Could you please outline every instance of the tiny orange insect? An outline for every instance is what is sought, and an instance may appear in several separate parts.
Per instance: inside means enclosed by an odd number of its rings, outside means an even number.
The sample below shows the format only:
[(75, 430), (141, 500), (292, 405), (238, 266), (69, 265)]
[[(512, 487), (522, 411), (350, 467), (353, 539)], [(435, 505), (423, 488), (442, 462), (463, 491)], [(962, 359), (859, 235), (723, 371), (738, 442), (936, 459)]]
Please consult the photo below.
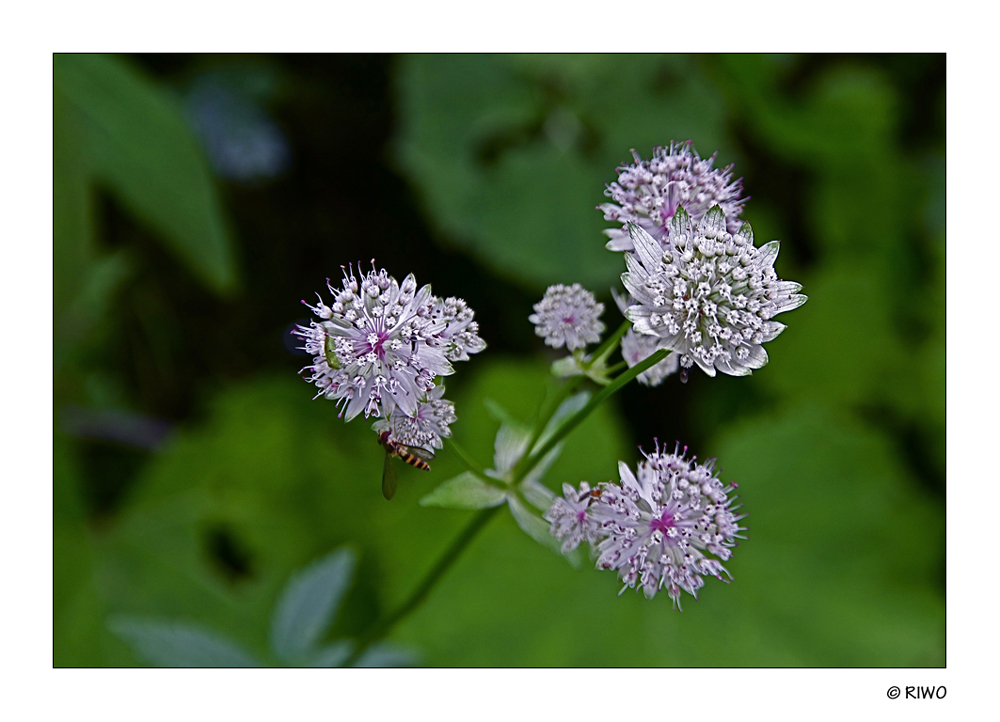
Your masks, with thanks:
[(428, 462), (434, 459), (434, 453), (423, 448), (404, 445), (392, 439), (390, 431), (382, 431), (379, 436), (378, 441), (386, 450), (382, 480), (382, 492), (385, 499), (390, 500), (395, 494), (397, 483), (395, 468), (392, 463), (392, 458), (395, 457), (410, 465), (422, 470), (429, 471), (430, 467)]

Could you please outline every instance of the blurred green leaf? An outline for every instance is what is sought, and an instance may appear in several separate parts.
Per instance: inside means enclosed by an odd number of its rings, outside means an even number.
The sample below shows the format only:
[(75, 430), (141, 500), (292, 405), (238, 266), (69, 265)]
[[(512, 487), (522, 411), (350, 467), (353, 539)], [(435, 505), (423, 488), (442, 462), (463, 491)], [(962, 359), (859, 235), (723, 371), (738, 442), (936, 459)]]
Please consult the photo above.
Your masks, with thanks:
[(57, 317), (77, 297), (87, 276), (86, 271), (94, 253), (92, 234), (92, 203), (80, 129), (80, 120), (74, 112), (72, 106), (59, 92), (54, 95), (53, 132), (53, 180), (54, 304)]
[[(202, 424), (181, 429), (141, 473), (113, 523), (94, 536), (91, 546), (93, 562), (77, 589), (91, 589), (104, 608), (99, 624), (109, 612), (173, 619), (188, 619), (224, 634), (250, 649), (264, 650), (274, 605), (290, 575), (309, 561), (349, 540), (372, 555), (372, 511), (384, 504), (378, 483), (383, 454), (366, 424), (343, 425), (330, 404), (310, 401), (309, 388), (293, 376), (276, 380), (262, 379), (223, 392), (215, 398)], [(129, 663), (122, 650), (103, 644), (81, 649), (74, 647), (75, 628), (66, 616), (67, 629), (56, 626), (56, 657), (90, 665)], [(356, 599), (342, 603), (335, 626), (355, 630), (372, 621), (377, 613), (371, 579), (358, 579), (354, 585)], [(61, 544), (56, 553), (57, 566), (75, 558), (72, 548)], [(414, 499), (407, 477), (401, 477), (400, 497)]]
[(429, 215), (449, 238), (483, 262), (518, 283), (540, 287), (556, 282), (578, 282), (594, 288), (614, 284), (622, 270), (620, 256), (605, 251), (602, 229), (609, 226), (594, 208), (604, 200), (603, 186), (616, 178), (614, 169), (635, 148), (648, 156), (653, 146), (694, 137), (700, 148), (717, 149), (722, 141), (723, 105), (705, 83), (698, 61), (682, 56), (410, 55), (402, 59), (397, 85), (402, 121), (397, 147), (401, 166), (422, 190)]
[(77, 120), (87, 173), (108, 186), (133, 213), (160, 233), (168, 246), (209, 287), (219, 293), (232, 293), (237, 284), (235, 250), (211, 173), (179, 108), (161, 89), (134, 70), (127, 62), (112, 56), (93, 54), (55, 54), (54, 77), (57, 106)]
[(54, 255), (53, 277), (54, 315), (54, 357), (56, 374), (61, 373), (68, 358), (90, 334), (108, 309), (115, 293), (132, 271), (124, 251), (102, 254), (94, 247), (93, 230), (93, 200), (82, 142), (79, 116), (60, 93), (54, 95), (53, 189)]
[(353, 666), (370, 668), (383, 667), (405, 667), (415, 665), (417, 661), (416, 656), (412, 651), (390, 644), (378, 643), (371, 646)]
[(504, 490), (496, 486), (489, 484), (470, 472), (464, 473), (445, 482), (429, 494), (421, 498), (419, 502), (421, 506), (433, 506), (447, 508), (472, 510), (492, 507), (503, 503), (505, 495)]
[(524, 499), (541, 511), (545, 511), (550, 508), (555, 498), (555, 493), (538, 481), (528, 477), (521, 485), (521, 489)]
[(342, 640), (325, 646), (318, 650), (314, 656), (310, 665), (312, 667), (321, 667), (326, 668), (343, 666), (353, 650), (353, 644), (347, 640)]
[(886, 392), (900, 380), (910, 378), (905, 350), (895, 329), (888, 301), (890, 292), (877, 270), (846, 265), (828, 266), (803, 289), (811, 299), (801, 308), (779, 318), (789, 326), (779, 338), (768, 344), (769, 364), (755, 374), (772, 395), (806, 397), (835, 406), (849, 406), (886, 397)]
[(340, 549), (315, 562), (294, 576), (288, 583), (276, 607), (272, 623), (271, 636), (272, 648), (279, 659), (289, 663), (305, 654), (317, 643), (330, 624), (342, 599), (350, 584), (355, 564), (354, 554), (348, 549)]
[(502, 405), (491, 398), (486, 398), (482, 401), (491, 415), (495, 419), (505, 426), (515, 431), (519, 434), (530, 434), (530, 429), (527, 424), (513, 417)]
[(550, 524), (542, 519), (538, 513), (530, 509), (527, 505), (514, 495), (510, 495), (507, 500), (512, 516), (519, 527), (530, 537), (543, 546), (561, 555), (561, 542), (549, 533)]
[(546, 444), (562, 423), (566, 419), (583, 409), (590, 400), (592, 395), (589, 391), (582, 391), (574, 395), (562, 402), (547, 424), (532, 451), (538, 450)]
[(261, 667), (260, 663), (231, 641), (204, 630), (183, 624), (148, 621), (119, 616), (109, 620), (109, 628), (133, 645), (143, 658), (156, 666), (164, 667)]
[(89, 655), (102, 646), (102, 637), (106, 632), (103, 623), (104, 612), (93, 581), (94, 552), (86, 527), (86, 510), (80, 492), (80, 480), (66, 436), (56, 433), (54, 437), (53, 452), (53, 632), (54, 639), (53, 666), (87, 666), (92, 659)]

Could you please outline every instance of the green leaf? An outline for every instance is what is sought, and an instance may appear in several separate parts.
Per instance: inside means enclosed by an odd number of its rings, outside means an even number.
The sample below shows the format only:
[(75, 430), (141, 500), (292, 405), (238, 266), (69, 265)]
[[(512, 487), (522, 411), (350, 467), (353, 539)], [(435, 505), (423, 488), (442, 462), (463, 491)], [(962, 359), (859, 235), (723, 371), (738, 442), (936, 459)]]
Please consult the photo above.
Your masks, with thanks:
[(527, 501), (538, 509), (544, 512), (550, 508), (555, 498), (555, 494), (549, 489), (529, 476), (521, 483), (521, 491), (526, 501)]
[[(291, 576), (310, 562), (349, 542), (362, 554), (379, 558), (381, 516), (396, 513), (378, 490), (383, 454), (366, 424), (343, 424), (330, 403), (310, 402), (308, 389), (296, 378), (287, 374), (233, 386), (213, 398), (202, 423), (180, 426), (167, 446), (148, 461), (116, 518), (103, 531), (91, 583), (112, 612), (119, 611), (173, 619), (194, 619), (248, 647), (269, 636), (276, 603)], [(337, 611), (336, 626), (344, 630), (359, 630), (375, 622), (379, 607), (369, 597), (377, 580), (358, 578), (358, 604), (350, 593)], [(127, 665), (124, 645), (108, 633), (113, 648), (89, 650), (91, 665)], [(430, 487), (411, 488), (408, 482), (427, 485), (434, 481), (417, 472), (412, 479), (401, 479), (400, 496), (414, 500)], [(235, 571), (216, 551), (219, 538), (240, 554), (242, 569)], [(65, 559), (73, 550), (62, 547), (56, 555)], [(412, 503), (409, 508), (427, 514)]]
[(541, 481), (550, 468), (557, 460), (561, 454), (564, 447), (564, 441), (558, 443), (543, 456), (527, 474), (522, 481), (522, 487), (525, 485), (533, 485), (540, 486)]
[(470, 510), (487, 508), (497, 506), (503, 502), (505, 492), (501, 488), (489, 484), (469, 471), (446, 481), (429, 494), (420, 499), (419, 504), (423, 506), (430, 506)]
[(353, 551), (345, 548), (336, 551), (312, 564), (289, 581), (275, 610), (271, 631), (271, 644), (276, 655), (285, 662), (296, 660), (308, 652), (318, 641), (331, 623), (338, 607), (351, 582), (355, 563)]
[(559, 427), (564, 420), (581, 410), (590, 400), (592, 394), (588, 391), (582, 391), (565, 400), (559, 407), (547, 425), (532, 451), (536, 450), (545, 444), (553, 434)]
[(648, 158), (653, 146), (694, 137), (707, 154), (718, 148), (722, 133), (723, 105), (706, 81), (697, 60), (679, 56), (531, 56), (485, 55), (459, 56), (409, 55), (402, 58), (397, 85), (401, 121), (397, 147), (402, 169), (421, 190), (430, 217), (452, 241), (492, 268), (519, 283), (540, 287), (557, 282), (579, 282), (591, 288), (614, 284), (623, 269), (621, 255), (607, 252), (601, 231), (610, 225), (594, 207), (605, 201), (604, 186), (616, 178), (615, 169), (635, 147)]
[(561, 378), (583, 375), (584, 372), (577, 358), (572, 355), (568, 355), (553, 362), (551, 366), (551, 373), (555, 376)]
[(327, 668), (343, 666), (353, 650), (353, 644), (348, 640), (341, 640), (320, 648), (313, 657), (309, 666)]
[(188, 624), (150, 621), (121, 616), (109, 619), (108, 628), (127, 641), (145, 660), (158, 667), (259, 667), (263, 665), (231, 641)]
[(161, 234), (168, 247), (210, 288), (220, 293), (232, 293), (238, 283), (235, 250), (211, 172), (176, 102), (120, 58), (95, 54), (56, 54), (54, 62), (54, 80), (57, 96), (68, 101), (63, 106), (79, 120), (86, 165), (92, 175), (108, 186), (127, 208)]
[(531, 434), (530, 430), (526, 427), (513, 427), (503, 424), (498, 431), (494, 443), (494, 471), (501, 477), (505, 476), (523, 456), (527, 449)]
[(87, 269), (95, 252), (93, 245), (93, 208), (90, 185), (82, 147), (80, 123), (69, 102), (59, 92), (53, 96), (53, 183), (54, 311), (60, 317), (65, 309), (79, 294), (87, 274)]
[(512, 515), (517, 524), (526, 534), (539, 543), (561, 555), (561, 542), (550, 534), (550, 524), (543, 519), (515, 495), (511, 494), (508, 498), (508, 504)]
[(531, 432), (527, 424), (515, 418), (508, 412), (504, 408), (500, 403), (491, 398), (484, 398), (483, 403), (493, 418), (505, 425), (519, 432)]
[(414, 666), (417, 662), (415, 652), (401, 648), (396, 645), (385, 643), (377, 643), (368, 648), (353, 666), (370, 668), (383, 667), (403, 667)]

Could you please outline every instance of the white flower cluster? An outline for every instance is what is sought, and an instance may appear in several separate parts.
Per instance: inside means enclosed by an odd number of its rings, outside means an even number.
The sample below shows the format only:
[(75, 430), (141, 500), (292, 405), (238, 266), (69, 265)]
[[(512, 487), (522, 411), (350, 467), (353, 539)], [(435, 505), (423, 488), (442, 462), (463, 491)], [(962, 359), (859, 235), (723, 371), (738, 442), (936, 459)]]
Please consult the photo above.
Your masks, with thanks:
[(547, 289), (541, 301), (533, 305), (535, 313), (529, 316), (529, 321), (534, 324), (536, 334), (545, 339), (546, 344), (555, 348), (559, 348), (565, 345), (568, 350), (583, 349), (588, 343), (597, 343), (606, 326), (598, 320), (604, 309), (604, 304), (596, 302), (594, 295), (576, 282), (571, 287), (560, 284), (551, 286)]
[(418, 402), (416, 413), (408, 415), (396, 407), (387, 418), (378, 419), (373, 425), (373, 429), (380, 433), (388, 431), (392, 440), (407, 446), (429, 449), (442, 449), (442, 438), (449, 438), (451, 434), (449, 426), (456, 420), (453, 402), (442, 398), (445, 390), (444, 385), (438, 385)]
[[(436, 378), (454, 373), (451, 362), (464, 360), (485, 348), (472, 312), (461, 299), (434, 297), (429, 285), (418, 289), (412, 273), (400, 284), (384, 270), (373, 269), (358, 280), (352, 267), (345, 270), (341, 289), (326, 283), (335, 301), (328, 307), (321, 298), (315, 306), (309, 306), (320, 320), (297, 328), (295, 333), (304, 340), (304, 350), (313, 355), (313, 364), (302, 370), (311, 372), (307, 379), (320, 389), (317, 395), (338, 402), (341, 414), (349, 421), (363, 411), (366, 417), (382, 418), (383, 431), (390, 427), (395, 440), (408, 445), (440, 448), (442, 436), (448, 436), (448, 425), (455, 419), (452, 403), (441, 398), (444, 389), (436, 384)], [(408, 443), (402, 436), (414, 441), (420, 439), (420, 443)]]
[(771, 319), (778, 314), (798, 307), (808, 300), (797, 283), (779, 280), (773, 267), (780, 246), (776, 240), (756, 249), (749, 224), (744, 223), (737, 234), (730, 234), (722, 208), (715, 206), (696, 224), (681, 207), (674, 215), (666, 248), (636, 224), (627, 226), (635, 251), (624, 253), (628, 270), (621, 278), (633, 301), (624, 311), (637, 333), (658, 338), (659, 348), (667, 348), (680, 355), (680, 367), (687, 369), (696, 364), (711, 377), (718, 370), (730, 375), (746, 375), (768, 363), (762, 344), (775, 338), (786, 326)]
[(736, 233), (742, 224), (739, 218), (747, 198), (741, 198), (742, 178), (732, 182), (732, 165), (722, 169), (713, 168), (716, 154), (703, 160), (693, 148), (691, 141), (679, 144), (671, 143), (667, 149), (655, 147), (651, 161), (644, 160), (633, 150), (634, 164), (618, 167), (618, 181), (610, 184), (604, 193), (615, 202), (602, 204), (598, 209), (604, 212), (605, 220), (621, 222), (621, 227), (604, 231), (611, 238), (606, 247), (615, 251), (629, 251), (633, 249), (632, 239), (626, 229), (628, 222), (634, 223), (665, 245), (670, 232), (670, 220), (681, 205), (697, 223), (715, 205), (721, 206), (729, 224), (729, 232)]
[(722, 575), (730, 576), (719, 560), (727, 561), (745, 528), (738, 525), (743, 515), (736, 516), (735, 496), (730, 496), (737, 484), (724, 485), (717, 477), (713, 460), (703, 465), (685, 457), (687, 451), (670, 453), (661, 452), (658, 447), (638, 465), (635, 474), (625, 462), (619, 462), (620, 483), (605, 482), (592, 489), (585, 481), (577, 489), (567, 484), (543, 516), (551, 525), (550, 533), (563, 542), (562, 551), (569, 552), (585, 541), (591, 545), (599, 569), (616, 570), (624, 584), (619, 595), (627, 588), (640, 588), (649, 600), (663, 588), (679, 609), (681, 589), (696, 597), (708, 574), (727, 582)]

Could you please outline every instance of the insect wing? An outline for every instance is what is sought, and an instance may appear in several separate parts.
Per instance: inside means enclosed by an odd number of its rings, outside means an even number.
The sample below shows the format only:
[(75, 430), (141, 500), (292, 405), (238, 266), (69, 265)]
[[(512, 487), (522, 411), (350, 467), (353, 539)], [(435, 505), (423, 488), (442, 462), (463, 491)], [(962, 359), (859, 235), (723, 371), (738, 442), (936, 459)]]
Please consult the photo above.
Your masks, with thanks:
[(392, 460), (394, 455), (388, 449), (386, 450), (382, 480), (382, 492), (385, 499), (389, 500), (394, 496), (397, 485), (396, 471)]
[(426, 462), (430, 462), (435, 458), (435, 454), (433, 452), (421, 447), (417, 447), (403, 446), (403, 448), (414, 456)]

